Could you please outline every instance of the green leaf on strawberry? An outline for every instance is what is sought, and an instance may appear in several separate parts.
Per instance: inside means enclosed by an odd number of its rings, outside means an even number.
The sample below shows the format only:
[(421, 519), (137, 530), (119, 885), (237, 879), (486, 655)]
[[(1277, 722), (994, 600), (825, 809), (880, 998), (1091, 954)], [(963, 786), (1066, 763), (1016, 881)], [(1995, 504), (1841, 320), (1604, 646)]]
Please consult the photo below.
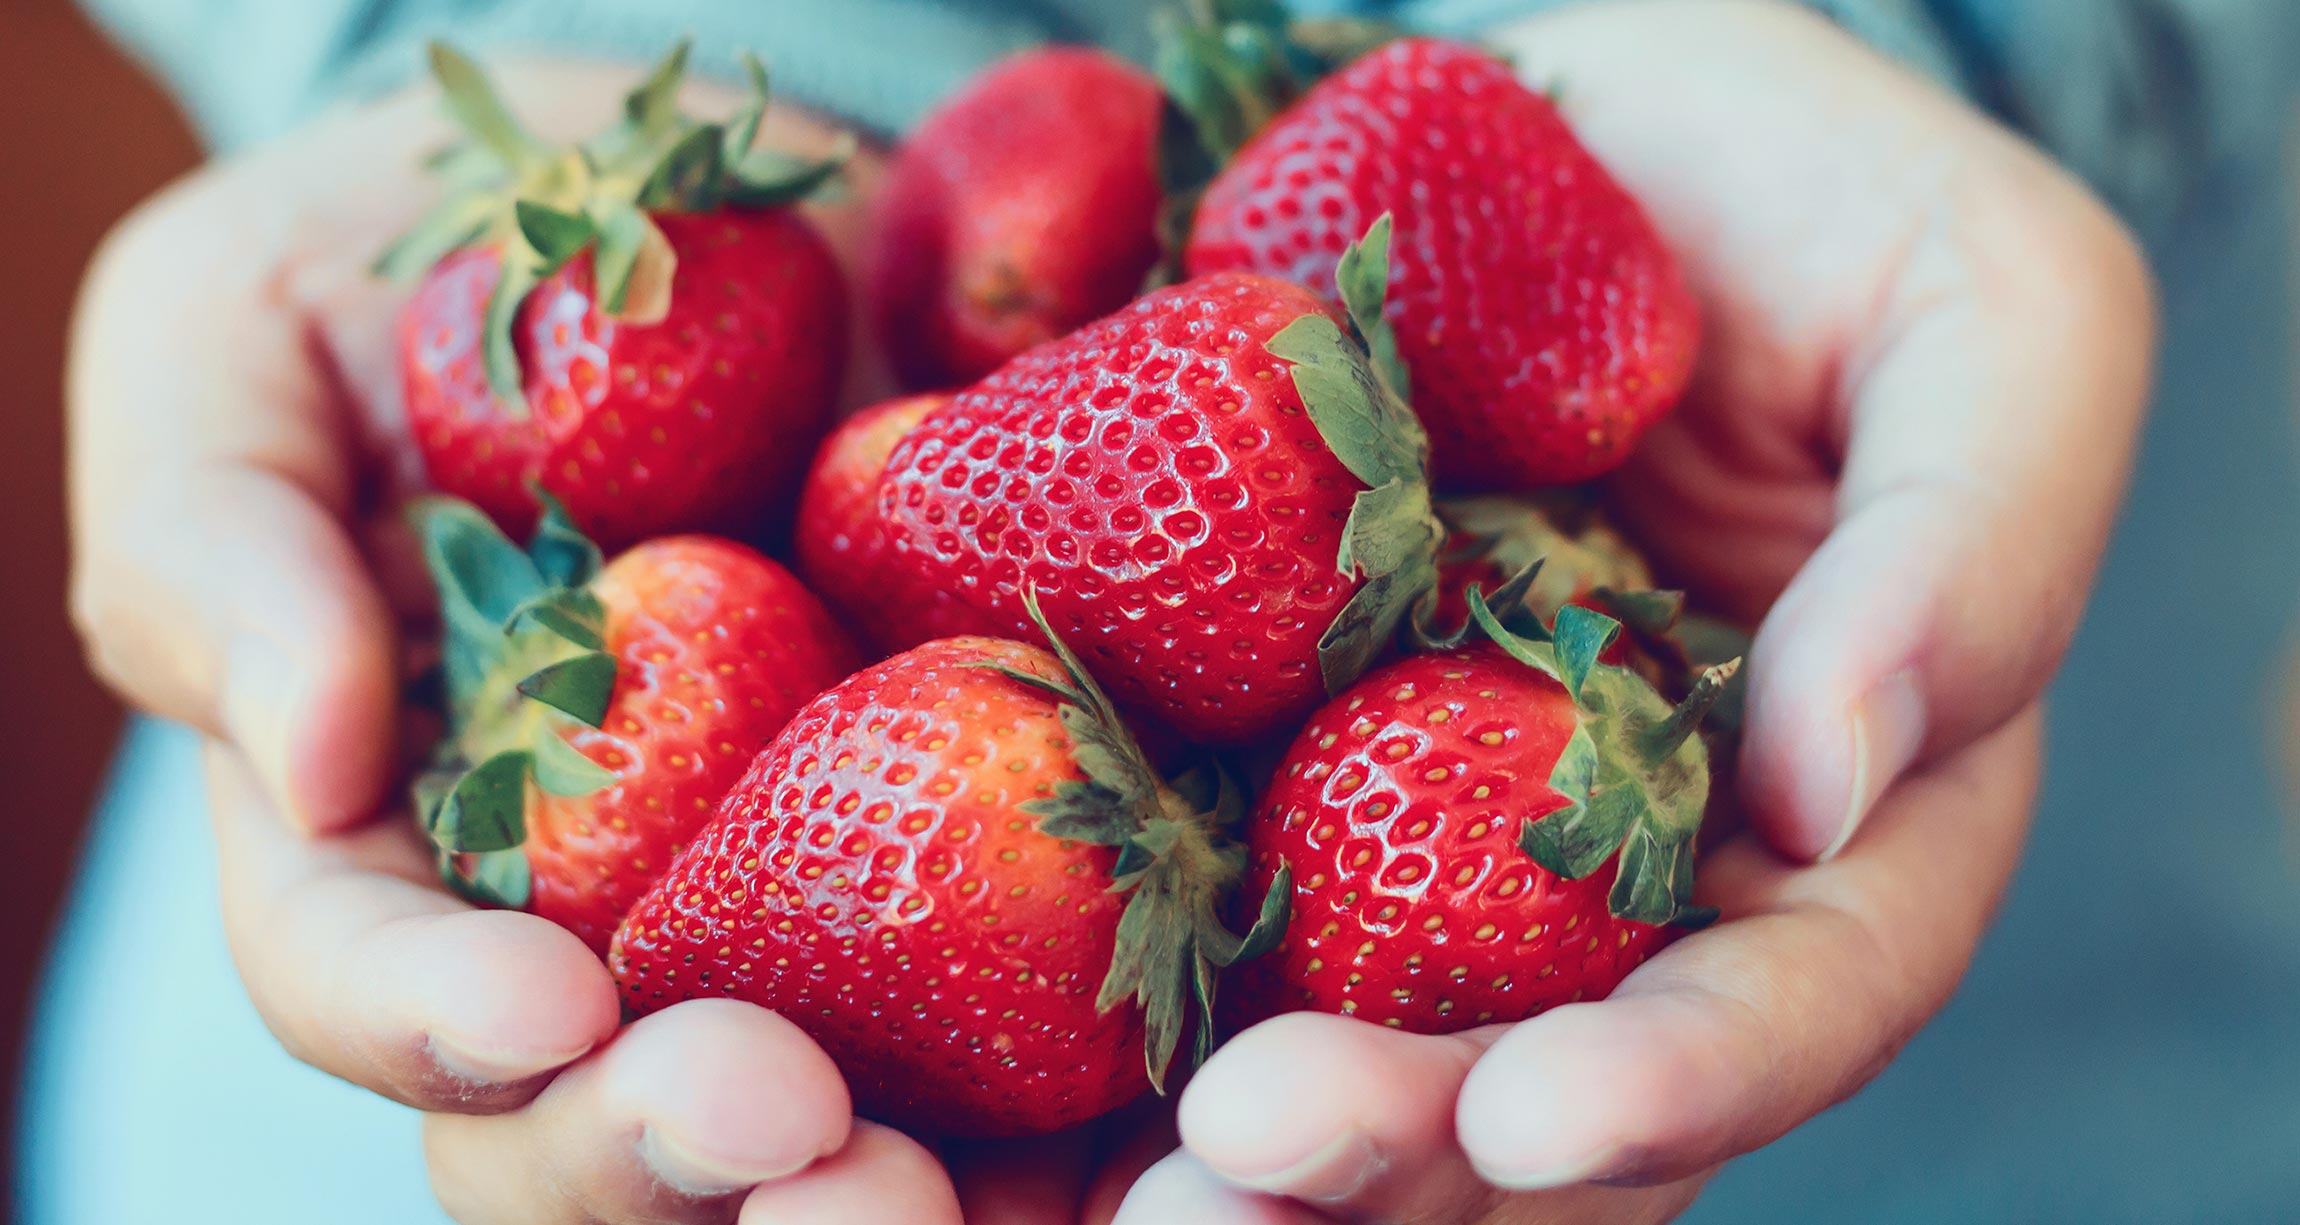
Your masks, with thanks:
[(1271, 354), (1292, 363), (1292, 377), (1307, 412), (1337, 459), (1369, 487), (1356, 496), (1335, 562), (1340, 574), (1362, 577), (1365, 582), (1319, 643), (1320, 663), (1329, 694), (1352, 682), (1391, 641), (1399, 625), (1437, 580), (1436, 552), (1445, 532), (1434, 512), (1427, 483), (1427, 437), (1401, 393), (1406, 380), (1382, 308), (1388, 277), (1390, 227), (1386, 214), (1344, 255), (1337, 284), (1351, 324), (1348, 332), (1325, 315), (1305, 315), (1274, 336), (1266, 346)]
[(1143, 1010), (1148, 1074), (1160, 1093), (1191, 1010), (1200, 1017), (1192, 1066), (1211, 1053), (1213, 990), (1221, 969), (1268, 948), (1286, 924), (1288, 894), (1282, 883), (1265, 896), (1254, 924), (1243, 937), (1229, 932), (1222, 917), (1243, 868), (1242, 854), (1227, 832), (1243, 812), (1243, 797), (1219, 766), (1196, 770), (1173, 786), (1162, 783), (1106, 693), (1047, 621), (1032, 589), (1024, 588), (1024, 608), (1067, 673), (1067, 684), (1007, 665), (982, 665), (1064, 702), (1059, 717), (1071, 740), (1071, 756), (1086, 780), (1062, 782), (1052, 796), (1022, 804), (1048, 836), (1118, 848), (1111, 888), (1130, 894), (1119, 924), (1116, 951), (1096, 998), (1097, 1011), (1107, 1011), (1132, 998)]
[(613, 776), (568, 745), (562, 733), (577, 725), (598, 726), (614, 693), (617, 661), (603, 650), (604, 611), (596, 595), (582, 587), (600, 570), (600, 554), (548, 494), (537, 491), (546, 511), (529, 548), (522, 551), (471, 505), (447, 498), (426, 498), (410, 508), (441, 603), (443, 668), (450, 735), (435, 751), (432, 766), (413, 785), (417, 816), (442, 856), (442, 874), (475, 900), (490, 901), (511, 893), (512, 869), (491, 863), (492, 884), (468, 874), (472, 854), (513, 851), (524, 840), (528, 784), (554, 796), (583, 796), (605, 787)]
[[(1526, 823), (1519, 846), (1542, 867), (1567, 879), (1582, 880), (1619, 854), (1616, 879), (1607, 901), (1614, 916), (1651, 924), (1703, 925), (1715, 917), (1714, 911), (1690, 905), (1695, 842), (1709, 792), (1708, 748), (1694, 730), (1740, 666), (1737, 659), (1707, 669), (1685, 699), (1673, 706), (1638, 674), (1599, 659), (1621, 625), (1601, 613), (1568, 604), (1547, 633), (1524, 634), (1507, 627), (1479, 588), (1468, 590), (1470, 624), (1464, 634), (1488, 639), (1517, 661), (1557, 679), (1574, 698), (1580, 719), (1548, 782), (1567, 806)], [(1521, 590), (1532, 581), (1529, 572), (1512, 581)]]
[(558, 149), (542, 143), (517, 121), (475, 63), (442, 43), (431, 46), (431, 67), (448, 111), (468, 138), (431, 162), (454, 189), (449, 199), (376, 260), (375, 272), (396, 279), (413, 278), (466, 245), (500, 244), (504, 263), (486, 309), (485, 370), (489, 386), (515, 416), (525, 414), (521, 366), (511, 331), (520, 307), (536, 286), (583, 251), (597, 248), (597, 299), (616, 318), (642, 323), (661, 321), (668, 309), (676, 259), (650, 212), (707, 212), (723, 206), (762, 208), (792, 203), (826, 184), (853, 154), (851, 141), (824, 159), (795, 159), (751, 150), (768, 102), (767, 77), (755, 58), (747, 57), (753, 95), (728, 123), (697, 122), (677, 109), (676, 94), (686, 68), (690, 45), (683, 40), (625, 97), (621, 121), (586, 143)]

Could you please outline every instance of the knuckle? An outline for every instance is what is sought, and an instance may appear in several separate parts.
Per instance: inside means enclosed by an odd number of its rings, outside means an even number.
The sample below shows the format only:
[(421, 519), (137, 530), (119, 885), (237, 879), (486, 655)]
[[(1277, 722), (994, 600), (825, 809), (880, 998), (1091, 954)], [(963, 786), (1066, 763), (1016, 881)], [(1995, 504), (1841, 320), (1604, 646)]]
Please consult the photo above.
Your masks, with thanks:
[(2053, 168), (2051, 182), (2044, 190), (2020, 193), (2000, 217), (2002, 241), (2017, 242), (2029, 255), (2012, 267), (2025, 268), (2029, 291), (2052, 301), (2072, 326), (2090, 330), (2108, 328), (2145, 337), (2153, 331), (2156, 288), (2142, 246), (2124, 222), (2088, 188)]

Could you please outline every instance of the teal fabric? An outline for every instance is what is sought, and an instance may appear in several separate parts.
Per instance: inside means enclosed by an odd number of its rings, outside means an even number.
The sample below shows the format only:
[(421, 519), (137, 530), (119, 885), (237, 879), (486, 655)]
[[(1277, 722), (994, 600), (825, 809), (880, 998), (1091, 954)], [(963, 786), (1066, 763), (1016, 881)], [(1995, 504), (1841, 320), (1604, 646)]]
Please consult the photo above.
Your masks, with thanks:
[[(1045, 41), (1092, 42), (1138, 58), (1147, 51), (1150, 4), (1131, 0), (317, 0), (289, 5), (262, 0), (84, 0), (91, 9), (171, 83), (213, 145), (229, 148), (281, 132), (327, 101), (381, 91), (416, 74), (423, 40), (442, 35), (478, 49), (618, 59), (641, 58), (681, 33), (696, 37), (699, 71), (732, 75), (737, 51), (750, 47), (766, 58), (784, 89), (881, 131), (899, 131), (975, 68), (1017, 47)], [(1922, 0), (1808, 0), (1873, 43), (1945, 79), (1961, 83), (1963, 73), (1952, 44)], [(1435, 33), (1469, 33), (1572, 0), (1303, 0), (1301, 11), (1379, 15)]]
[[(225, 150), (280, 133), (328, 101), (378, 92), (414, 75), (424, 39), (445, 35), (481, 50), (641, 58), (682, 32), (696, 35), (701, 71), (731, 74), (737, 50), (756, 48), (792, 95), (883, 132), (899, 131), (975, 68), (1017, 47), (1048, 40), (1096, 42), (1133, 56), (1145, 50), (1149, 4), (1134, 0), (298, 0), (83, 0), (173, 86), (212, 145)], [(2300, 5), (2283, 0), (1802, 0), (1886, 52), (1978, 97), (2054, 150), (2131, 211), (2150, 219), (2170, 211), (2203, 164), (2257, 139), (2282, 48), (2300, 31)], [(1578, 0), (1305, 0), (1302, 9), (1379, 14), (1435, 33), (1463, 33)]]
[[(1955, 85), (2046, 144), (2146, 224), (2165, 289), (2169, 348), (2128, 511), (2105, 560), (2099, 596), (2055, 689), (2048, 776), (2029, 860), (1957, 999), (1863, 1095), (1727, 1169), (1686, 1219), (1696, 1225), (1821, 1221), (1857, 1225), (2161, 1225), (2300, 1221), (2300, 840), (2286, 821), (2263, 715), (2287, 699), (2280, 680), (2300, 594), (2300, 486), (2294, 482), (2294, 209), (2282, 154), (2300, 78), (2300, 5), (2288, 0), (1813, 0), (1865, 39)], [(296, 1066), (271, 1042), (238, 990), (223, 949), (190, 735), (145, 724), (124, 745), (42, 997), (24, 1101), (19, 1218), (30, 1224), (419, 1225), (440, 1220), (425, 1191), (412, 1114)], [(385, 90), (411, 74), (422, 37), (441, 32), (485, 48), (640, 58), (687, 30), (721, 71), (733, 47), (760, 46), (791, 93), (877, 128), (897, 131), (971, 69), (1009, 48), (1052, 37), (1140, 48), (1139, 7), (1124, 0), (88, 0), (178, 91), (219, 149), (264, 139), (334, 98)], [(1545, 6), (1538, 0), (1425, 0), (1388, 9), (1428, 28), (1457, 32)]]

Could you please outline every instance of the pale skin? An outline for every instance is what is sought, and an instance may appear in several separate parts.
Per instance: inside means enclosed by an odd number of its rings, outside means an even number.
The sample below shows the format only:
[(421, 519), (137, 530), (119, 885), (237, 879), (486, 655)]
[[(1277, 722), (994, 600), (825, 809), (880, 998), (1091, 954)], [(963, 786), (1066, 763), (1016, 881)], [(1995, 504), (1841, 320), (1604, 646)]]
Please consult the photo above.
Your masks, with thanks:
[[(606, 971), (571, 935), (525, 914), (472, 911), (441, 892), (393, 794), (401, 635), (419, 630), (420, 589), (388, 511), (394, 405), (386, 326), (398, 294), (363, 278), (364, 260), (429, 198), (413, 160), (444, 134), (425, 90), (320, 120), (288, 141), (202, 170), (125, 221), (92, 270), (78, 325), (71, 383), (78, 612), (97, 667), (134, 701), (204, 731), (228, 930), (250, 997), (297, 1058), (422, 1110), (435, 1190), (467, 1225), (897, 1220), (993, 1225), (1652, 1222), (1676, 1215), (1720, 1162), (1766, 1143), (1865, 1084), (1951, 993), (2018, 857), (2038, 769), (2040, 694), (2072, 629), (2122, 487), (2144, 398), (2153, 336), (2150, 284), (2131, 240), (2079, 186), (2018, 140), (1804, 12), (1755, 0), (1616, 0), (1494, 32), (1531, 83), (1559, 85), (1570, 119), (1685, 256), (1710, 329), (1697, 389), (1614, 485), (1623, 514), (1669, 569), (1720, 609), (1762, 617), (1740, 784), (1753, 823), (1703, 862), (1704, 894), (1726, 920), (1669, 948), (1605, 1000), (1452, 1037), (1416, 1037), (1327, 1016), (1284, 1017), (1235, 1039), (1180, 1094), (1176, 1134), (1164, 1115), (1028, 1146), (929, 1146), (853, 1118), (835, 1069), (791, 1024), (730, 1001), (681, 1005), (621, 1031)], [(559, 136), (603, 121), (632, 67), (530, 63), (501, 71), (515, 106)], [(814, 210), (843, 251), (853, 249), (877, 162), (865, 155), (849, 200)], [(827, 146), (829, 126), (784, 114), (766, 139), (793, 149)], [(731, 92), (698, 85), (688, 101), (705, 114), (732, 110)], [(852, 398), (876, 391), (866, 355)]]

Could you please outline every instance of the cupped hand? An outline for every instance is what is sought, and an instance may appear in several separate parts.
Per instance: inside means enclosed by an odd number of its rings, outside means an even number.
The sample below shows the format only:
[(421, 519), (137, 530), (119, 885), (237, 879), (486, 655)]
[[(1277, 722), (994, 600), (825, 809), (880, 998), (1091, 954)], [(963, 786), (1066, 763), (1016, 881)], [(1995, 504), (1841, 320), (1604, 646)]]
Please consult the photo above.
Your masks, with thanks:
[[(771, 1220), (956, 1222), (955, 1192), (937, 1160), (916, 1142), (855, 1120), (837, 1070), (794, 1026), (762, 1010), (713, 1000), (675, 1008), (618, 1032), (619, 1001), (603, 964), (571, 934), (533, 915), (472, 910), (440, 889), (434, 864), (397, 796), (401, 681), (423, 636), (426, 592), (396, 514), (413, 453), (400, 442), (390, 352), (396, 293), (366, 276), (367, 263), (430, 199), (416, 161), (448, 135), (426, 90), (323, 119), (276, 145), (216, 164), (157, 198), (119, 228), (91, 273), (77, 325), (70, 382), (77, 611), (95, 666), (133, 702), (203, 730), (230, 946), (257, 1010), (291, 1053), (321, 1069), (427, 1112), (426, 1141), (438, 1197), (466, 1225)], [(500, 74), (511, 100), (550, 134), (572, 136), (603, 122), (635, 70), (538, 64)], [(832, 134), (816, 123), (771, 119), (765, 139), (792, 148), (827, 145)], [(833, 240), (852, 245), (852, 207), (820, 215)], [(731, 112), (735, 96), (696, 89), (697, 108)]]
[(1707, 346), (1692, 394), (1611, 483), (1610, 500), (1670, 574), (1715, 608), (1760, 622), (1738, 782), (1753, 826), (1704, 860), (1702, 891), (1724, 921), (1665, 950), (1602, 1002), (1567, 1005), (1520, 1025), (1423, 1038), (1324, 1015), (1283, 1017), (1237, 1037), (1191, 1083), (1179, 1107), (1183, 1148), (1144, 1177), (1125, 1202), (1120, 1224), (1297, 1225), (1320, 1221), (1509, 1222), (1660, 1221), (1679, 1213), (1718, 1164), (1775, 1138), (1862, 1086), (1949, 997), (1983, 931), (2023, 844), (2038, 767), (2041, 694), (2072, 632), (2124, 483), (2148, 381), (2153, 326), (2150, 285), (2132, 241), (2075, 181), (1964, 105), (1793, 5), (1742, 0), (1623, 0), (1529, 21), (1498, 36), (1528, 82), (1555, 89), (1581, 136), (1648, 208), (1681, 254), (1706, 310)]

